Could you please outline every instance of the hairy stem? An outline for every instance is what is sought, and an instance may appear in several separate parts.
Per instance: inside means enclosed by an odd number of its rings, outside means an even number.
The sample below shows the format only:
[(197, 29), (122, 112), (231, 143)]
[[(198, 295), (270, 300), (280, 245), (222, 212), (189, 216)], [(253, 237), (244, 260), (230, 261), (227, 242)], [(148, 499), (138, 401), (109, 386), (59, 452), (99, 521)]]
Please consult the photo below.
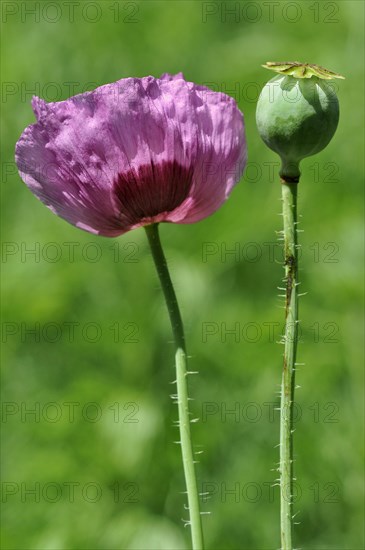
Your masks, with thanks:
[(286, 295), (285, 317), (284, 356), (281, 392), (280, 439), (280, 492), (281, 514), (281, 550), (292, 550), (293, 497), (293, 413), (295, 382), (295, 369), (298, 333), (298, 295), (297, 291), (298, 279), (297, 226), (297, 183), (292, 181), (285, 181), (283, 177), (282, 185), (283, 219), (284, 227), (283, 231), (284, 241)]
[(190, 423), (188, 403), (187, 368), (187, 358), (183, 325), (178, 304), (159, 237), (158, 224), (154, 224), (145, 227), (153, 258), (161, 284), (169, 314), (176, 347), (175, 357), (177, 384), (177, 396), (181, 447), (185, 480), (186, 484), (193, 550), (203, 550), (204, 545), (199, 504), (199, 497), (197, 485), (190, 429)]

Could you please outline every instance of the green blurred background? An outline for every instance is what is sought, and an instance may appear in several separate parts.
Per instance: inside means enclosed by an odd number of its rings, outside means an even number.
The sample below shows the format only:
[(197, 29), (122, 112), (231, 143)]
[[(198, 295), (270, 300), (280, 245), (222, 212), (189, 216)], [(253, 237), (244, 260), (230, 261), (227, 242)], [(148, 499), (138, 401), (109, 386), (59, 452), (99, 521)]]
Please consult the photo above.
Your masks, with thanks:
[(303, 162), (300, 197), (302, 260), (300, 313), (302, 337), (298, 361), (306, 364), (298, 370), (297, 413), (295, 442), (297, 503), (296, 547), (311, 549), (363, 549), (363, 320), (362, 315), (363, 251), (363, 3), (358, 1), (316, 2), (210, 2), (176, 1), (108, 2), (2, 2), (2, 92), (3, 290), (6, 295), (3, 301), (3, 549), (182, 549), (190, 546), (188, 529), (183, 529), (184, 485), (175, 421), (173, 349), (168, 318), (142, 229), (115, 240), (88, 235), (57, 218), (31, 195), (16, 173), (13, 161), (14, 144), (25, 127), (35, 120), (29, 103), (33, 92), (51, 102), (124, 77), (183, 71), (186, 78), (234, 95), (245, 115), (249, 153), (247, 173), (222, 209), (209, 219), (191, 226), (162, 225), (161, 234), (185, 319), (191, 369), (200, 373), (190, 379), (193, 414), (202, 420), (193, 426), (194, 443), (203, 451), (198, 468), (200, 488), (212, 495), (203, 505), (207, 549), (278, 549), (279, 487), (270, 488), (277, 476), (279, 425), (277, 407), (281, 374), (283, 303), (277, 289), (283, 275), (276, 231), (280, 229), (280, 186), (276, 175), (278, 158), (263, 145), (255, 129), (255, 107), (258, 91), (272, 75), (259, 66), (266, 61), (298, 60), (316, 63), (345, 75), (347, 80), (334, 82), (342, 108), (339, 129), (326, 151)]

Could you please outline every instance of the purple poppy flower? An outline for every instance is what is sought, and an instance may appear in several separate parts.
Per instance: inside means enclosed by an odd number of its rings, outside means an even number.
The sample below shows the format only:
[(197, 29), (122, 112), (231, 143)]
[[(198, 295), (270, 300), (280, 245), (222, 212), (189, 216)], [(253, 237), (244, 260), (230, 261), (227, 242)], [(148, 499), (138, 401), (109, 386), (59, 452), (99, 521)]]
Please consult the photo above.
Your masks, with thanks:
[(243, 116), (233, 98), (184, 80), (182, 73), (174, 76), (164, 75), (159, 79), (152, 77), (123, 79), (60, 102), (48, 103), (35, 96), (31, 102), (38, 122), (25, 128), (16, 146), (16, 161), (20, 175), (33, 193), (55, 213), (74, 225), (89, 232), (111, 237), (120, 235), (131, 229), (157, 222), (192, 223), (207, 217), (219, 208), (241, 176), (246, 162), (246, 145)]

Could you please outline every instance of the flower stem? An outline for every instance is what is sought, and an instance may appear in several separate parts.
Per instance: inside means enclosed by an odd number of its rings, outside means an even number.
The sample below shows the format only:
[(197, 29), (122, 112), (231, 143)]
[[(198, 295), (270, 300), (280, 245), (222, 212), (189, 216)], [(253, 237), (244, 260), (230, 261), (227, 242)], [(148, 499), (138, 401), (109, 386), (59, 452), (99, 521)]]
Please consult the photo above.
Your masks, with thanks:
[(178, 304), (159, 237), (158, 224), (153, 224), (145, 227), (153, 258), (163, 291), (172, 327), (176, 349), (175, 355), (178, 409), (180, 436), (184, 472), (187, 491), (189, 514), (189, 520), (191, 527), (192, 544), (193, 550), (203, 550), (204, 546), (197, 484), (195, 470), (195, 465), (191, 438), (188, 402), (187, 371), (187, 358), (183, 325)]
[(280, 436), (280, 474), (281, 550), (292, 550), (293, 489), (293, 415), (295, 380), (295, 369), (298, 333), (298, 295), (297, 291), (298, 279), (297, 226), (297, 183), (291, 179), (286, 181), (283, 176), (282, 181), (282, 197), (283, 207), (285, 270), (286, 295), (285, 318), (284, 356), (281, 393)]

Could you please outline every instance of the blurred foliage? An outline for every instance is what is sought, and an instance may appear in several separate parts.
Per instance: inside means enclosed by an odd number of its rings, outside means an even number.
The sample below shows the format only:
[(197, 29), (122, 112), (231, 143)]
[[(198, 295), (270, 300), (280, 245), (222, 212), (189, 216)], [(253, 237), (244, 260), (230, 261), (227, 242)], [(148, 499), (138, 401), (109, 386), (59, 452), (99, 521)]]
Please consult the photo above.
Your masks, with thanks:
[[(278, 343), (283, 320), (283, 301), (277, 295), (283, 273), (279, 247), (271, 257), (269, 242), (274, 248), (281, 220), (276, 158), (259, 139), (255, 126), (256, 94), (270, 77), (259, 65), (267, 61), (299, 60), (318, 64), (345, 75), (347, 80), (335, 83), (341, 106), (340, 124), (334, 139), (324, 152), (303, 162), (300, 196), (303, 292), (309, 292), (301, 301), (302, 342), (300, 346), (297, 397), (298, 416), (295, 440), (298, 521), (295, 546), (310, 549), (364, 549), (362, 520), (363, 488), (363, 309), (363, 138), (363, 3), (351, 0), (332, 2), (228, 2), (170, 1), (104, 2), (2, 2), (2, 112), (3, 274), (3, 549), (182, 549), (190, 546), (188, 529), (183, 529), (184, 484), (174, 421), (178, 413), (169, 396), (174, 390), (173, 352), (169, 323), (142, 229), (114, 241), (89, 235), (57, 218), (31, 195), (18, 176), (13, 163), (14, 144), (25, 126), (35, 121), (29, 104), (33, 92), (51, 102), (123, 77), (183, 71), (186, 78), (234, 95), (245, 115), (250, 162), (244, 177), (225, 206), (211, 218), (191, 226), (163, 225), (160, 230), (185, 319), (192, 369), (200, 372), (190, 379), (193, 413), (202, 420), (193, 427), (194, 442), (203, 450), (197, 472), (202, 489), (213, 493), (203, 505), (206, 540), (208, 549), (274, 549), (279, 547), (279, 488), (270, 489), (277, 476), (279, 426), (277, 410), (282, 351)], [(239, 327), (239, 337), (223, 331)]]

